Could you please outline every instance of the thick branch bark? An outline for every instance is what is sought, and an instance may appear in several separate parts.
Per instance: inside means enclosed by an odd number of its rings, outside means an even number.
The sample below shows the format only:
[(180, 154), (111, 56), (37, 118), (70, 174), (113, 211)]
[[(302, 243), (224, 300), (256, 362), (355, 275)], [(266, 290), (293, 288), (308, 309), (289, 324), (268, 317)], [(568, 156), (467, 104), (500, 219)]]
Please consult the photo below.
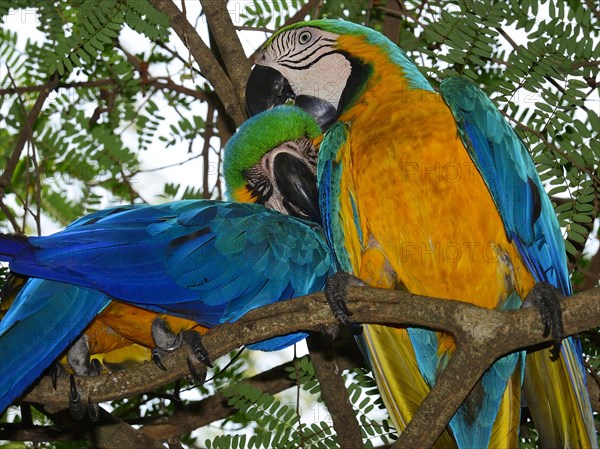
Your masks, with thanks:
[(400, 29), (402, 23), (403, 15), (402, 17), (403, 7), (399, 0), (388, 0), (386, 4), (385, 13), (383, 24), (382, 33), (391, 40), (396, 43), (399, 41)]
[(339, 368), (335, 359), (331, 342), (326, 341), (322, 335), (314, 334), (308, 337), (307, 342), (310, 353), (310, 357), (318, 380), (321, 387), (321, 395), (331, 415), (333, 424), (340, 447), (347, 449), (364, 449), (360, 428), (353, 409)]
[[(392, 445), (390, 449), (402, 449), (431, 448), (447, 426), (453, 415), (486, 370), (495, 360), (494, 355), (486, 356), (487, 346), (472, 346), (460, 347), (456, 350), (446, 368), (438, 377), (436, 384), (419, 407), (397, 442)], [(470, 343), (477, 340), (469, 340)]]
[(207, 17), (208, 25), (211, 31), (223, 60), (227, 72), (230, 78), (237, 96), (240, 105), (245, 105), (245, 86), (251, 70), (251, 65), (245, 54), (230, 15), (227, 9), (227, 1), (221, 0), (201, 0), (203, 11)]
[(200, 37), (194, 28), (183, 14), (171, 0), (149, 0), (150, 3), (158, 10), (164, 13), (169, 19), (173, 29), (184, 43), (198, 64), (204, 77), (208, 80), (223, 103), (227, 113), (234, 121), (239, 126), (244, 120), (244, 114), (232, 82), (215, 58), (210, 49)]
[[(204, 399), (177, 406), (172, 414), (153, 417), (143, 417), (124, 420), (131, 425), (142, 425), (141, 431), (154, 439), (165, 441), (171, 438), (176, 438), (211, 423), (229, 417), (238, 410), (228, 405), (228, 399), (219, 393)], [(30, 423), (0, 423), (0, 440), (41, 442), (48, 441), (70, 441), (77, 440), (78, 435), (52, 426), (35, 426)], [(296, 381), (288, 376), (287, 368), (293, 364), (289, 362), (244, 380), (248, 384), (265, 393), (276, 394), (296, 385)], [(349, 334), (344, 338), (339, 338), (334, 341), (335, 362), (340, 372), (350, 369), (363, 366), (363, 360), (355, 345), (354, 339)], [(96, 423), (97, 426), (103, 426), (103, 423)]]
[(87, 439), (93, 442), (95, 447), (103, 449), (128, 449), (142, 447), (149, 449), (164, 449), (164, 446), (157, 440), (145, 434), (100, 408), (100, 416), (97, 423), (81, 420), (76, 420), (71, 417), (68, 411), (63, 411), (50, 415), (53, 421), (65, 424)]
[[(530, 308), (507, 312), (484, 309), (462, 302), (427, 298), (399, 291), (364, 288), (351, 288), (348, 293), (350, 309), (356, 322), (395, 325), (409, 325), (441, 330), (456, 336), (467, 347), (474, 344), (475, 350), (486, 349), (478, 357), (491, 360), (520, 349), (551, 341), (551, 337), (542, 337), (543, 329), (537, 310)], [(323, 326), (337, 325), (328, 307), (323, 292), (266, 306), (250, 312), (238, 322), (219, 326), (209, 331), (203, 338), (212, 360), (240, 346), (297, 331), (318, 331)], [(166, 373), (149, 363), (125, 372), (115, 372), (99, 376), (77, 378), (80, 391), (95, 402), (114, 400), (151, 390), (171, 382), (188, 374), (187, 362), (188, 350), (183, 348), (163, 358), (168, 369)], [(571, 335), (600, 325), (600, 288), (595, 288), (568, 298), (562, 304), (565, 335)], [(69, 379), (58, 379), (57, 392), (52, 388), (50, 379), (44, 377), (39, 383), (23, 400), (59, 409), (68, 407)]]

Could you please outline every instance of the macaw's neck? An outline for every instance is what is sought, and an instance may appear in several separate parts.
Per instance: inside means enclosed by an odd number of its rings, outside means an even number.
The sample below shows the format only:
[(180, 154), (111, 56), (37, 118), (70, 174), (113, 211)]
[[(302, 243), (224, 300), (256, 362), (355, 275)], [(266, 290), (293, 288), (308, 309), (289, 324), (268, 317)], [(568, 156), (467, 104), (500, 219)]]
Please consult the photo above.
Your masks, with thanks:
[(340, 120), (345, 122), (353, 120), (357, 115), (365, 112), (370, 106), (377, 105), (377, 109), (400, 101), (415, 102), (425, 99), (433, 99), (437, 100), (438, 96), (416, 66), (406, 55), (403, 51), (386, 39), (374, 42), (372, 36), (343, 35), (338, 38), (338, 48), (350, 56), (352, 60), (361, 62), (366, 68), (352, 74), (359, 79), (350, 80), (342, 100), (343, 111), (340, 116)]

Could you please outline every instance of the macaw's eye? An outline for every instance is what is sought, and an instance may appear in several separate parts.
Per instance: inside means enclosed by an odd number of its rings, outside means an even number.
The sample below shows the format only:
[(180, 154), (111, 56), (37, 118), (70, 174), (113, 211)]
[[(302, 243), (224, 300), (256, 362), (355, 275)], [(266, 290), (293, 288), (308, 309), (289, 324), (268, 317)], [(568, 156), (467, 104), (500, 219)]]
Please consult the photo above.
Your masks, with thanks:
[(311, 32), (309, 31), (304, 31), (299, 35), (298, 40), (300, 44), (306, 44), (311, 40), (312, 36)]

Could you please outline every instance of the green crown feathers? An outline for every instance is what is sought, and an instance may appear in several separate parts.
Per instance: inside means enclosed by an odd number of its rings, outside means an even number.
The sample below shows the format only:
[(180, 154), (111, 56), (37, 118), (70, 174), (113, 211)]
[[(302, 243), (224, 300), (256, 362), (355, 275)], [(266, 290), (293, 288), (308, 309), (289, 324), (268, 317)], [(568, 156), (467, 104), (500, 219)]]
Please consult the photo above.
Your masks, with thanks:
[(313, 118), (301, 109), (294, 106), (278, 106), (254, 116), (243, 123), (235, 134), (227, 143), (224, 150), (223, 175), (228, 190), (233, 191), (245, 185), (246, 181), (243, 175), (244, 171), (257, 164), (267, 152), (287, 141), (293, 141), (303, 137), (307, 137), (312, 140), (322, 133), (320, 128)]

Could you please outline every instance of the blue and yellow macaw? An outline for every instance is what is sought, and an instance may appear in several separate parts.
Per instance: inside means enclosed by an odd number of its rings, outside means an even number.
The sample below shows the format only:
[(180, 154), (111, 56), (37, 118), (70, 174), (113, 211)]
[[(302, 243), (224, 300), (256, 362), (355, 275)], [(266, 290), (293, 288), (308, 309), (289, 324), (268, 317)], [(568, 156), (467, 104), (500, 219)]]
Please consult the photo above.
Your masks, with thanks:
[[(0, 260), (7, 261), (12, 272), (31, 277), (18, 294), (0, 324), (0, 412), (13, 402), (93, 321), (101, 318), (123, 333), (123, 327), (140, 328), (136, 316), (125, 317), (114, 311), (111, 319), (103, 315), (113, 304), (122, 304), (121, 313), (131, 306), (141, 310), (183, 318), (206, 328), (235, 320), (256, 307), (322, 290), (331, 266), (327, 244), (318, 225), (300, 218), (318, 214), (316, 182), (316, 151), (308, 139), (321, 132), (312, 120), (294, 125), (284, 107), (287, 126), (255, 138), (255, 131), (248, 133), (244, 127), (228, 144), (225, 154), (225, 178), (238, 195), (244, 191), (248, 199), (296, 216), (288, 216), (259, 204), (232, 203), (206, 200), (182, 201), (155, 206), (122, 206), (93, 213), (73, 223), (63, 231), (42, 238), (0, 234)], [(277, 350), (301, 340), (306, 334), (296, 333), (249, 345), (250, 349)], [(276, 110), (250, 121), (259, 131), (278, 118)], [(296, 176), (270, 182), (273, 167), (283, 167)], [(256, 160), (247, 154), (254, 154), (255, 144), (264, 152)], [(150, 334), (150, 322), (139, 329)], [(241, 151), (238, 147), (248, 145), (249, 151)]]
[[(246, 90), (249, 113), (253, 114), (290, 100), (314, 116), (325, 132), (318, 156), (318, 177), (322, 223), (339, 269), (355, 275), (375, 287), (405, 289), (415, 294), (466, 301), (485, 308), (517, 309), (537, 282), (549, 282), (565, 295), (571, 294), (564, 245), (554, 212), (524, 144), (482, 91), (466, 79), (452, 78), (442, 83), (439, 95), (403, 51), (378, 32), (347, 21), (319, 20), (291, 25), (275, 33), (258, 56)], [(548, 349), (527, 355), (523, 392), (539, 433), (541, 447), (598, 448), (579, 344), (575, 338), (564, 339), (558, 359), (553, 360)], [(448, 335), (420, 329), (366, 325), (363, 338), (383, 399), (400, 432), (406, 425), (453, 353), (455, 341)], [(451, 421), (436, 447), (517, 447), (525, 352), (503, 357), (489, 369)]]

